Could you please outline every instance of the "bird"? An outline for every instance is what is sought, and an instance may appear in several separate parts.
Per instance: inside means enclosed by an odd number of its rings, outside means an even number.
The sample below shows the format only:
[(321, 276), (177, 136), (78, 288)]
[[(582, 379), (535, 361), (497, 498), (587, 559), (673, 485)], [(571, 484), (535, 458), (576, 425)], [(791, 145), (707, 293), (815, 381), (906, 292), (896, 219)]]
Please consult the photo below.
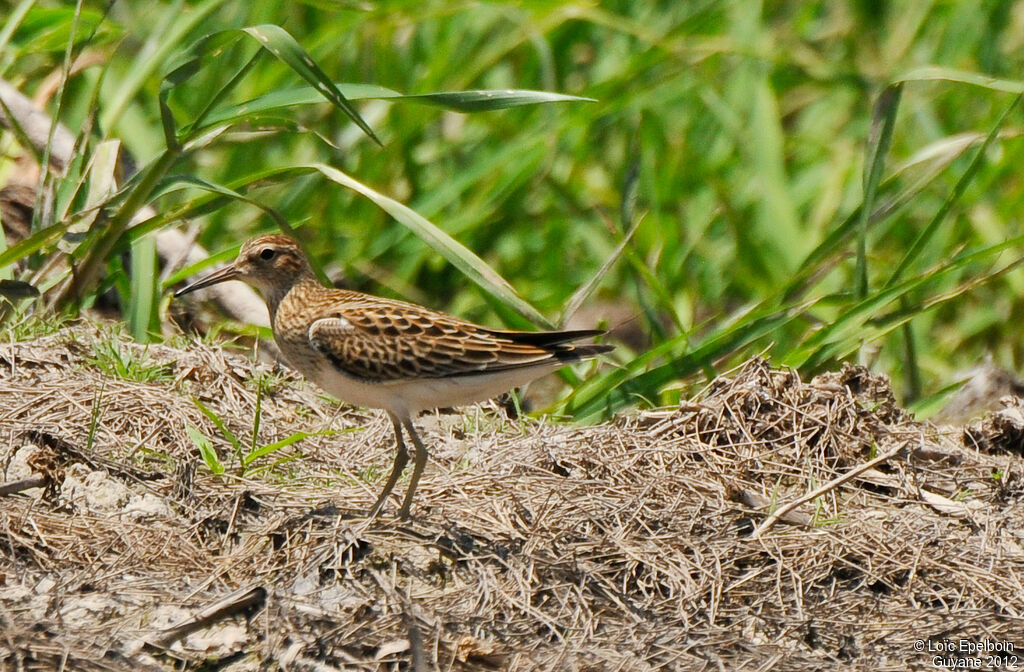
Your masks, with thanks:
[(393, 426), (397, 451), (390, 475), (368, 515), (374, 519), (383, 508), (410, 459), (403, 437), (403, 428), (415, 447), (413, 470), (398, 516), (403, 520), (409, 518), (415, 492), (429, 456), (412, 420), (423, 411), (465, 405), (487, 400), (562, 367), (613, 350), (613, 345), (590, 342), (577, 343), (603, 334), (603, 330), (523, 331), (494, 329), (412, 303), (322, 285), (297, 240), (279, 233), (253, 237), (243, 244), (234, 262), (202, 277), (175, 292), (175, 298), (224, 281), (241, 280), (254, 287), (267, 303), (275, 342), (288, 365), (339, 400), (361, 407), (384, 409)]

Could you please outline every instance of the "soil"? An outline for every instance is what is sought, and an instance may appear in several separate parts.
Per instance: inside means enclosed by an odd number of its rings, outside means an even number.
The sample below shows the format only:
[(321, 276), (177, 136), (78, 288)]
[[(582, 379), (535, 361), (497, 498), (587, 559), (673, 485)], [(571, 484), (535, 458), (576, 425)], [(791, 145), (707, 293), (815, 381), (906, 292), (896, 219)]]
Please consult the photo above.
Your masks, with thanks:
[[(676, 408), (630, 412), (606, 423), (582, 428), (538, 419), (509, 420), (493, 404), (422, 416), (416, 422), (432, 455), (409, 521), (395, 520), (396, 501), (377, 520), (364, 517), (394, 459), (390, 424), (382, 414), (339, 406), (287, 371), (253, 363), (243, 354), (195, 343), (183, 348), (138, 345), (83, 323), (31, 341), (0, 346), (0, 670), (240, 670), (700, 670), (943, 669), (980, 662), (982, 669), (1024, 669), (1024, 413), (1018, 400), (973, 426), (940, 426), (917, 422), (896, 404), (886, 379), (853, 366), (803, 382), (797, 374), (754, 359)], [(277, 442), (288, 443), (240, 467), (238, 455)], [(217, 475), (199, 455), (206, 440), (226, 471)], [(113, 345), (121, 369), (96, 356)]]

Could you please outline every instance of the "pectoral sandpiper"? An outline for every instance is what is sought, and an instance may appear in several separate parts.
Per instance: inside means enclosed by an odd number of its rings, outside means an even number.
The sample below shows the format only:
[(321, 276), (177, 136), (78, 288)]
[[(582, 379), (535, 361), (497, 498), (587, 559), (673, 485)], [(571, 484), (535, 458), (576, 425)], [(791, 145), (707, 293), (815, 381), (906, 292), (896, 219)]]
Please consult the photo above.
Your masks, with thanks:
[(397, 451), (392, 471), (369, 515), (375, 516), (384, 505), (410, 458), (403, 440), (403, 426), (415, 446), (414, 467), (399, 516), (408, 518), (413, 496), (429, 456), (411, 420), (423, 410), (468, 404), (488, 399), (564, 366), (611, 350), (613, 346), (590, 343), (576, 345), (572, 342), (602, 334), (599, 330), (536, 332), (508, 331), (488, 328), (414, 304), (324, 286), (319, 282), (297, 242), (284, 235), (264, 235), (246, 241), (233, 264), (212, 272), (175, 293), (175, 297), (227, 280), (243, 280), (258, 289), (268, 305), (275, 340), (289, 364), (332, 395), (353, 405), (385, 409), (394, 427)]

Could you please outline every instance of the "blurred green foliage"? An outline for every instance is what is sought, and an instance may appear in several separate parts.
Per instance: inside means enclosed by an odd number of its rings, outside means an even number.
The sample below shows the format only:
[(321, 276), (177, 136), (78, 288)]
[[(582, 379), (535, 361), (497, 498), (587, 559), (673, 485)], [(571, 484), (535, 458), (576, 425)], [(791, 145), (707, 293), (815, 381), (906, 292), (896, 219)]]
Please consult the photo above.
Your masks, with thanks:
[[(327, 271), (355, 288), (412, 300), (475, 320), (524, 326), (524, 318), (464, 277), (463, 271), (373, 202), (303, 166), (327, 163), (417, 212), (485, 261), (541, 313), (556, 321), (578, 287), (588, 284), (637, 221), (637, 231), (589, 301), (588, 320), (605, 315), (637, 333), (615, 356), (622, 365), (581, 383), (561, 410), (586, 417), (634, 403), (672, 403), (692, 383), (766, 349), (774, 361), (798, 366), (807, 374), (858, 358), (891, 375), (908, 401), (923, 400), (990, 351), (999, 363), (1017, 368), (1024, 353), (1015, 325), (1024, 315), (1024, 271), (1009, 267), (1020, 258), (1021, 152), (1017, 74), (1024, 63), (1024, 3), (828, 1), (560, 2), (226, 2), (139, 2), (73, 6), (39, 1), (9, 5), (0, 39), (0, 75), (30, 94), (63, 63), (73, 34), (72, 53), (100, 55), (49, 99), (49, 109), (73, 129), (86, 129), (85, 156), (105, 138), (119, 138), (143, 172), (168, 149), (159, 102), (161, 85), (184, 146), (164, 180), (189, 176), (151, 195), (159, 212), (185, 212), (201, 227), (200, 241), (216, 252), (276, 225), (254, 201), (287, 219)], [(407, 94), (478, 89), (535, 89), (597, 99), (468, 113), (350, 96), (355, 108), (384, 144), (380, 148), (335, 105), (322, 101), (248, 111), (235, 106), (276, 93), (298, 102), (311, 91), (297, 71), (250, 40), (229, 41), (180, 84), (168, 85), (169, 68), (201, 36), (264, 24), (283, 27), (335, 83), (374, 85)], [(139, 302), (119, 255), (133, 237), (127, 229), (104, 257), (126, 304)], [(195, 179), (245, 193), (246, 202), (194, 186)], [(41, 231), (84, 203), (69, 196), (53, 221), (36, 221)], [(237, 111), (231, 126), (189, 127), (199, 117), (226, 118)], [(859, 211), (871, 174), (878, 181), (867, 210)], [(14, 167), (0, 158), (0, 182)], [(108, 202), (107, 213), (125, 203), (125, 196)], [(46, 257), (55, 240), (32, 252)], [(136, 282), (147, 266), (135, 262)]]

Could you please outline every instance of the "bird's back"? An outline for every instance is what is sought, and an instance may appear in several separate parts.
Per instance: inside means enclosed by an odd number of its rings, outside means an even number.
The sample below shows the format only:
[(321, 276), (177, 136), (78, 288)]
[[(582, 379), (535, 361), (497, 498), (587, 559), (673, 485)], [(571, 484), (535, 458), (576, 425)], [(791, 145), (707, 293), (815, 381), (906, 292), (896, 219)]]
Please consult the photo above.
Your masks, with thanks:
[(595, 337), (600, 331), (521, 332), (490, 329), (414, 304), (308, 283), (294, 286), (278, 305), (273, 318), (275, 338), (289, 364), (332, 394), (355, 405), (384, 408), (400, 414), (438, 407), (456, 406), (491, 398), (565, 365), (611, 350), (612, 346), (592, 343), (576, 344), (572, 341)]

